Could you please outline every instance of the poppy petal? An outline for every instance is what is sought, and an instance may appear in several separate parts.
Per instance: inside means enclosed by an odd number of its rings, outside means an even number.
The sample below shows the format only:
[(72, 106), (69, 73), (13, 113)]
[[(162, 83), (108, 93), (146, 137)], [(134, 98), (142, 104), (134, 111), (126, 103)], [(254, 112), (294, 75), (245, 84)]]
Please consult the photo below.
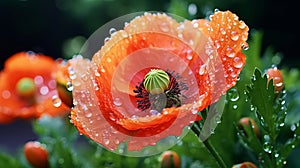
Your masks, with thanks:
[[(90, 62), (81, 58), (73, 58), (72, 65), (76, 78), (72, 79), (74, 87), (73, 94), (76, 105), (71, 114), (71, 119), (80, 132), (111, 150), (115, 150), (121, 142), (127, 142), (128, 150), (140, 150), (147, 145), (153, 145), (158, 141), (169, 136), (180, 136), (183, 128), (199, 118), (197, 113), (217, 100), (229, 88), (233, 86), (239, 72), (244, 64), (244, 58), (240, 47), (237, 51), (235, 43), (226, 39), (221, 48), (230, 48), (236, 52), (231, 61), (227, 61), (226, 53), (216, 45), (216, 40), (224, 37), (212, 34), (208, 31), (224, 18), (219, 19), (219, 12), (211, 22), (202, 20), (188, 21), (180, 24), (165, 14), (153, 14), (147, 13), (134, 19), (122, 30), (113, 33), (110, 39), (94, 56)], [(181, 78), (188, 86), (188, 90), (180, 90), (184, 96), (181, 107), (164, 108), (160, 113), (153, 114), (148, 109), (142, 113), (132, 101), (134, 97), (133, 89), (135, 84), (142, 80), (146, 71), (152, 68), (175, 71), (180, 74)], [(239, 57), (243, 61), (241, 66), (237, 68), (234, 63), (238, 62)], [(239, 41), (238, 45), (243, 42)]]
[[(36, 54), (32, 52), (20, 52), (11, 56), (5, 63), (4, 68), (1, 74), (1, 78), (0, 93), (2, 93), (2, 96), (0, 96), (0, 107), (1, 105), (0, 113), (8, 115), (12, 117), (10, 122), (17, 118), (29, 119), (30, 118), (37, 118), (44, 114), (48, 114), (52, 116), (65, 114), (69, 112), (71, 109), (63, 104), (61, 106), (55, 107), (52, 102), (52, 96), (57, 95), (56, 85), (56, 81), (53, 77), (53, 72), (57, 70), (58, 63), (50, 57), (40, 54)], [(19, 80), (24, 78), (28, 78), (33, 80), (36, 86), (32, 100), (25, 99), (21, 97), (16, 89), (16, 86)]]

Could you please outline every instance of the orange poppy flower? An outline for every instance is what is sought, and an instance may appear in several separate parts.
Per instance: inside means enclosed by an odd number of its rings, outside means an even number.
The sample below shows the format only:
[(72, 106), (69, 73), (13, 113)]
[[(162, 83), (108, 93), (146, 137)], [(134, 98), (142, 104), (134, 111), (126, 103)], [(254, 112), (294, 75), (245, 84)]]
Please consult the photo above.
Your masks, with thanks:
[[(51, 116), (64, 115), (72, 109), (63, 103), (57, 107), (54, 107), (52, 97), (58, 95), (56, 87), (56, 82), (54, 72), (58, 71), (59, 63), (54, 60), (50, 57), (40, 54), (36, 54), (32, 52), (19, 52), (10, 57), (5, 63), (4, 68), (0, 75), (0, 123), (9, 123), (18, 118), (28, 119), (31, 118), (37, 118), (44, 114), (47, 114)], [(58, 96), (57, 100), (60, 100)]]
[[(129, 151), (141, 150), (145, 146), (153, 145), (160, 140), (170, 136), (180, 136), (184, 127), (199, 118), (197, 113), (219, 99), (221, 95), (234, 85), (245, 63), (245, 57), (242, 51), (242, 47), (247, 45), (246, 41), (248, 37), (248, 27), (243, 21), (239, 21), (237, 16), (229, 11), (222, 12), (218, 11), (211, 16), (210, 21), (202, 20), (185, 21), (181, 24), (165, 14), (155, 14), (147, 13), (134, 19), (121, 30), (112, 34), (109, 41), (94, 55), (91, 61), (79, 57), (73, 58), (71, 64), (73, 77), (72, 82), (74, 87), (73, 94), (76, 105), (71, 114), (71, 120), (81, 133), (111, 150), (115, 150), (121, 142), (126, 142)], [(148, 88), (152, 87), (160, 91), (153, 94)], [(146, 78), (153, 75), (149, 82), (145, 82)], [(159, 74), (158, 77), (152, 74)]]

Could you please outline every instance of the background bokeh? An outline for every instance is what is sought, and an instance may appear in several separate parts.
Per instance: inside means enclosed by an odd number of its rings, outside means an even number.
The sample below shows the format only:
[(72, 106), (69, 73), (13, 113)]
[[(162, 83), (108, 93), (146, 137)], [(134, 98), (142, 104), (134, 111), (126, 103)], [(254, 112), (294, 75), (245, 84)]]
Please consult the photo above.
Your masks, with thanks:
[[(249, 26), (250, 30), (263, 30), (263, 49), (270, 47), (275, 51), (281, 53), (283, 57), (282, 63), (291, 67), (300, 67), (299, 55), (297, 51), (298, 47), (298, 42), (299, 30), (297, 26), (298, 17), (297, 6), (294, 1), (290, 0), (281, 1), (277, 0), (228, 0), (224, 1), (214, 0), (190, 0), (188, 1), (178, 0), (75, 0), (0, 0), (0, 68), (2, 70), (4, 61), (13, 54), (20, 51), (30, 51), (39, 52), (57, 58), (70, 58), (80, 50), (81, 46), (92, 33), (107, 22), (120, 16), (134, 12), (147, 11), (158, 11), (169, 12), (190, 19), (207, 17), (214, 9), (225, 10), (229, 10), (235, 13)], [(23, 121), (19, 121), (9, 125), (0, 125), (0, 145), (13, 150), (30, 138), (34, 139), (35, 135), (31, 130), (30, 125)]]
[[(221, 10), (231, 10), (249, 25), (250, 29), (264, 30), (263, 47), (273, 46), (274, 50), (283, 53), (284, 57), (284, 63), (294, 66), (299, 66), (300, 64), (297, 58), (298, 37), (297, 20), (298, 20), (297, 7), (295, 1), (289, 0), (282, 1), (278, 0), (228, 0), (224, 1), (214, 0), (145, 0), (138, 1), (134, 0), (29, 0), (1, 0), (0, 3), (0, 41), (1, 67), (3, 61), (13, 54), (19, 51), (26, 51), (30, 50), (43, 53), (56, 58), (61, 57), (71, 57), (73, 52), (80, 48), (85, 39), (89, 37), (95, 30), (107, 22), (113, 19), (129, 13), (141, 11), (159, 11), (170, 12), (190, 19), (206, 17), (213, 9), (217, 8)], [(192, 11), (195, 4), (196, 6), (196, 12)]]

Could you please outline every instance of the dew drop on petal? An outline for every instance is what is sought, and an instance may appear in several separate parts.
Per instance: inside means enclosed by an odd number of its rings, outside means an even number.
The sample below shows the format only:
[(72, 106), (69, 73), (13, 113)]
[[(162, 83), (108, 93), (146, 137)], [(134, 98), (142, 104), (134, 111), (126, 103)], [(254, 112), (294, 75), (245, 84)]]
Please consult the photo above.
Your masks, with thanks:
[(241, 47), (242, 47), (243, 50), (248, 50), (249, 48), (249, 47), (248, 43), (244, 42), (246, 43), (243, 43)]
[(109, 41), (110, 39), (110, 37), (106, 37), (104, 40), (105, 43)]
[(107, 145), (111, 142), (107, 139), (105, 139), (104, 142), (105, 145)]
[(164, 32), (168, 32), (170, 30), (169, 25), (165, 22), (164, 22), (160, 24), (160, 29)]
[(226, 30), (222, 27), (220, 29), (221, 34), (224, 35), (226, 34)]
[(234, 51), (231, 50), (233, 49), (229, 47), (226, 49), (227, 51), (226, 55), (230, 58), (233, 58), (235, 55)]
[(46, 86), (42, 86), (40, 89), (40, 94), (43, 95), (47, 95), (49, 92), (49, 88)]
[(121, 106), (122, 104), (121, 100), (119, 99), (121, 98), (114, 98), (114, 102), (113, 102), (115, 106)]
[(67, 85), (67, 90), (69, 91), (73, 91), (73, 85), (70, 80), (69, 82), (68, 80)]
[(241, 58), (239, 57), (235, 57), (233, 60), (233, 66), (236, 68), (241, 68), (243, 66), (243, 62)]
[(189, 54), (186, 56), (187, 60), (192, 60), (193, 56), (190, 54)]
[(43, 84), (44, 80), (43, 77), (38, 75), (38, 77), (37, 75), (34, 79), (34, 83), (37, 85), (39, 85)]
[(200, 65), (199, 72), (200, 75), (204, 75), (205, 71), (206, 73), (206, 69), (205, 65), (202, 65), (201, 67)]
[(112, 35), (118, 31), (114, 28), (112, 28), (109, 30), (109, 34)]
[(3, 91), (2, 92), (2, 96), (4, 99), (8, 99), (12, 96), (11, 95), (10, 91), (6, 90), (5, 90)]
[(55, 94), (52, 98), (52, 102), (55, 107), (57, 107), (61, 106), (62, 102), (62, 100), (56, 95)]
[(92, 113), (91, 112), (87, 112), (86, 111), (85, 116), (88, 118), (92, 117)]
[(156, 110), (152, 110), (154, 109), (150, 110), (151, 115), (156, 115), (161, 114)]
[(231, 31), (231, 38), (233, 41), (237, 41), (239, 38), (239, 36), (237, 32), (233, 31), (232, 33)]

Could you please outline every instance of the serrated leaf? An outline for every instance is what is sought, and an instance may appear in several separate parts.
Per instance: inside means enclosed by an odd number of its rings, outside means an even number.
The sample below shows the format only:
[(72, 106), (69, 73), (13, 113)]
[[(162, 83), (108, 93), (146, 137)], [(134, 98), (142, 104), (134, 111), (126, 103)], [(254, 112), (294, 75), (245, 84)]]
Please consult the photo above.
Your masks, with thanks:
[(274, 125), (275, 120), (273, 117), (275, 113), (273, 108), (275, 97), (273, 82), (271, 80), (268, 85), (268, 80), (266, 74), (264, 75), (263, 76), (260, 70), (256, 68), (252, 79), (252, 83), (251, 84), (247, 86), (247, 94), (252, 105), (256, 107), (257, 111), (261, 117), (258, 118), (260, 121), (264, 129), (268, 132), (270, 132), (272, 137), (275, 136), (275, 132)]

